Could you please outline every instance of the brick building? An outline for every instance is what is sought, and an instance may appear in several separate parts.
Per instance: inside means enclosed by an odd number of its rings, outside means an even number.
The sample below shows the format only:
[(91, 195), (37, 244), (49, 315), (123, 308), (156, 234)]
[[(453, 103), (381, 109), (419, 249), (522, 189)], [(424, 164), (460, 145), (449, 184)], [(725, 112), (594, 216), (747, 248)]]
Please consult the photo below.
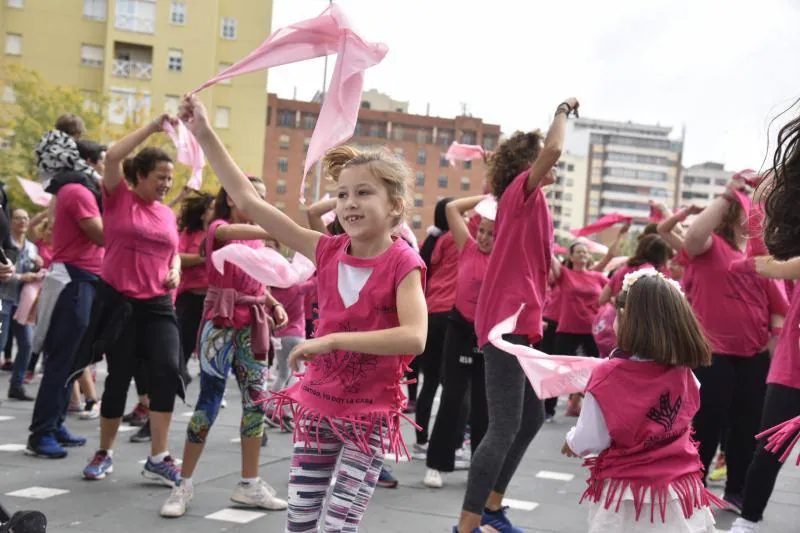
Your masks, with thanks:
[[(468, 116), (458, 116), (453, 119), (409, 114), (391, 109), (378, 109), (374, 100), (370, 99), (362, 104), (355, 133), (350, 142), (357, 145), (384, 145), (406, 160), (416, 175), (413, 194), (414, 204), (408, 219), (418, 238), (423, 238), (426, 229), (432, 222), (435, 203), (442, 197), (480, 194), (483, 190), (485, 167), (483, 161), (458, 162), (452, 167), (444, 158), (445, 151), (454, 140), (467, 144), (481, 144), (487, 150), (493, 150), (497, 145), (500, 135), (500, 125), (485, 124), (481, 119)], [(267, 124), (265, 142), (263, 176), (268, 185), (268, 199), (276, 206), (301, 223), (306, 221), (304, 210), (298, 201), (305, 156), (320, 109), (320, 103), (282, 99), (271, 93), (268, 97)], [(306, 198), (313, 201), (315, 190), (316, 170), (312, 168), (306, 182)], [(333, 189), (333, 183), (323, 178), (320, 188), (320, 196)]]

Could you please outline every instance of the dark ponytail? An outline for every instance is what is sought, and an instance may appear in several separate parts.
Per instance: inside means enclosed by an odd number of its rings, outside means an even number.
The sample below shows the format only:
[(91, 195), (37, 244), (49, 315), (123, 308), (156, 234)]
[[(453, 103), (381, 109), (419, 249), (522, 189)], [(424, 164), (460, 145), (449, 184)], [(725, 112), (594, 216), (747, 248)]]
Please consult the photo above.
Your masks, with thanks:
[(159, 162), (173, 163), (172, 158), (164, 151), (158, 148), (152, 147), (146, 147), (139, 151), (135, 157), (126, 159), (122, 162), (124, 178), (134, 188), (137, 184), (139, 175), (146, 176), (153, 171)]
[(446, 211), (447, 204), (453, 200), (448, 197), (438, 201), (435, 207), (434, 214), (434, 227), (438, 229), (441, 233), (434, 235), (429, 233), (422, 245), (420, 250), (420, 254), (427, 268), (428, 275), (430, 276), (432, 255), (437, 241), (441, 235), (449, 231), (449, 225), (447, 220)]

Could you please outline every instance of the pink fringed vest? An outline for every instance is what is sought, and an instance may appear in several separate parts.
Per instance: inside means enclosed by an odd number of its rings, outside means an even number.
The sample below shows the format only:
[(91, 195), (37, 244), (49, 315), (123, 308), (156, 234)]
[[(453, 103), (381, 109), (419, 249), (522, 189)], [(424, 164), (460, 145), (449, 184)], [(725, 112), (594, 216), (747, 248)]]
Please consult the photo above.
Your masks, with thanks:
[[(317, 425), (324, 420), (344, 440), (350, 440), (366, 451), (371, 433), (378, 431), (389, 446), (383, 451), (409, 455), (398, 427), (407, 400), (400, 384), (413, 355), (382, 356), (349, 352), (334, 352), (314, 358), (299, 381), (287, 389), (275, 394), (269, 401), (276, 401), (277, 413), (283, 405), (291, 405), (295, 418), (295, 438), (313, 445)], [(413, 270), (419, 269), (425, 282), (425, 265), (419, 255), (403, 239), (397, 239), (387, 251), (375, 258), (361, 259), (348, 255), (350, 240), (347, 235), (321, 237), (316, 251), (319, 312), (316, 337), (339, 332), (365, 332), (399, 327), (396, 296), (398, 284)], [(344, 280), (344, 264), (369, 274), (354, 303), (347, 306), (340, 286)]]
[(613, 505), (617, 511), (627, 489), (631, 490), (638, 521), (648, 495), (650, 502), (649, 520), (653, 521), (657, 512), (664, 521), (671, 487), (680, 500), (685, 517), (690, 517), (695, 510), (708, 506), (712, 503), (723, 506), (722, 502), (704, 488), (702, 481), (702, 465), (695, 445), (691, 437), (691, 421), (699, 407), (699, 391), (690, 369), (613, 357), (594, 369), (587, 388), (596, 399), (604, 415), (612, 441), (611, 446), (595, 458), (588, 459), (584, 465), (591, 467), (591, 476), (582, 498), (599, 503), (605, 490), (604, 506), (607, 510)]

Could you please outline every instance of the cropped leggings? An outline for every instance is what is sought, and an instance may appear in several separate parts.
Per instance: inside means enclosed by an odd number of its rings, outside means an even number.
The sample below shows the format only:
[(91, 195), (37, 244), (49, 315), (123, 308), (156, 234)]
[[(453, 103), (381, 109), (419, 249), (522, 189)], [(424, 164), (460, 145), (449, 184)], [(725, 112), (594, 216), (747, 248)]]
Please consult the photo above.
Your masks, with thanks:
[(241, 393), (242, 401), (242, 415), (240, 425), (240, 436), (245, 437), (259, 437), (263, 434), (265, 414), (258, 404), (267, 399), (267, 386), (268, 368), (266, 360), (256, 360), (253, 356), (251, 346), (251, 330), (249, 326), (241, 329), (217, 327), (210, 321), (206, 321), (202, 327), (199, 355), (200, 365), (200, 392), (196, 407), (187, 429), (187, 441), (195, 443), (204, 443), (210, 429), (219, 413), (228, 375), (232, 368)]

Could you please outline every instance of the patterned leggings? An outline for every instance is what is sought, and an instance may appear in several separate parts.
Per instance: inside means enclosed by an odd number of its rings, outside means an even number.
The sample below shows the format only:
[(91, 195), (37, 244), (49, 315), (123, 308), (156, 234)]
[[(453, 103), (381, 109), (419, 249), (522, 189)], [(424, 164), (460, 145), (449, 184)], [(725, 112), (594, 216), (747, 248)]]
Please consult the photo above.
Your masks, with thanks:
[[(335, 435), (326, 422), (320, 422), (318, 435), (319, 443), (311, 442), (307, 447), (304, 441), (295, 441), (291, 461), (289, 487), (289, 503), (286, 533), (316, 533), (324, 505), (326, 511), (319, 533), (349, 533), (358, 531), (360, 521), (373, 494), (384, 460), (381, 450), (381, 442), (377, 432), (372, 435), (369, 444), (371, 454), (366, 454), (351, 443), (342, 441)], [(317, 428), (309, 429), (313, 438), (317, 440)], [(335, 484), (330, 488), (330, 481), (335, 475)]]
[(204, 443), (208, 433), (219, 412), (228, 374), (232, 368), (242, 395), (242, 414), (240, 431), (241, 437), (260, 437), (264, 430), (264, 412), (256, 403), (267, 398), (268, 365), (266, 360), (260, 361), (253, 358), (250, 340), (250, 326), (240, 329), (216, 327), (211, 321), (205, 321), (202, 326), (199, 356), (201, 370), (200, 377), (200, 392), (195, 411), (187, 428), (187, 441), (195, 443)]

